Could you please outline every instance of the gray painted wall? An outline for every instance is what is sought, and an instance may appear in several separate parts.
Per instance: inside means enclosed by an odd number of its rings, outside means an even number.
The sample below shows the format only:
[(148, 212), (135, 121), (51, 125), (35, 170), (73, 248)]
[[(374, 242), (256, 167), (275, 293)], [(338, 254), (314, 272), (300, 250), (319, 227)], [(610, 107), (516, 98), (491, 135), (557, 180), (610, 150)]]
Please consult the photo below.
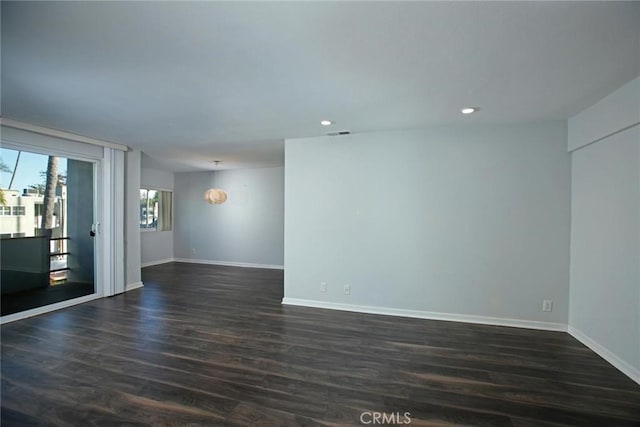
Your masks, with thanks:
[[(603, 124), (592, 123), (588, 126), (594, 132), (583, 132), (583, 139), (572, 146), (583, 146), (572, 154), (572, 213), (571, 246), (570, 310), (569, 325), (581, 339), (630, 376), (640, 383), (640, 125), (609, 136), (590, 145), (584, 146), (600, 138)], [(630, 98), (640, 99), (640, 78), (624, 87), (630, 94), (621, 94), (619, 90), (568, 122), (583, 130), (582, 121), (602, 121), (606, 124), (614, 122), (622, 129), (640, 121), (640, 103), (636, 103), (635, 114), (630, 114), (627, 104), (618, 101)], [(607, 128), (607, 132), (620, 130)], [(593, 111), (601, 112), (594, 116)]]
[(124, 217), (125, 225), (125, 286), (135, 285), (141, 283), (141, 241), (139, 228), (140, 216), (139, 212), (140, 166), (140, 159), (141, 155), (140, 151), (134, 150), (125, 153), (125, 213)]
[[(521, 126), (443, 128), (420, 131), (386, 132), (287, 140), (285, 144), (285, 298), (444, 313), (550, 322), (566, 324), (568, 313), (570, 198), (570, 155), (566, 152), (567, 134), (565, 122), (547, 122)], [(542, 299), (554, 300), (553, 312), (541, 312)], [(351, 295), (343, 295), (343, 284), (351, 284)], [(327, 282), (327, 293), (320, 292), (320, 282)]]
[(170, 190), (174, 190), (174, 173), (170, 171), (161, 170), (157, 169), (145, 168), (141, 168), (141, 185), (154, 189)]
[[(174, 257), (174, 230), (169, 231), (146, 231), (140, 232), (142, 249), (141, 254), (142, 265), (149, 265), (170, 260)], [(147, 168), (141, 168), (140, 187), (161, 190), (174, 190), (174, 172)], [(175, 213), (175, 198), (174, 200), (174, 215)]]
[(634, 124), (640, 122), (640, 77), (637, 77), (580, 113), (568, 120), (568, 146), (570, 152), (590, 143)]
[[(284, 240), (284, 170), (281, 166), (273, 168), (247, 169), (212, 172), (176, 173), (174, 198), (175, 216), (174, 252), (176, 258), (235, 263), (258, 264), (272, 266), (283, 266)], [(228, 201), (221, 205), (209, 205), (203, 199), (204, 191), (213, 187), (223, 188), (228, 194)]]

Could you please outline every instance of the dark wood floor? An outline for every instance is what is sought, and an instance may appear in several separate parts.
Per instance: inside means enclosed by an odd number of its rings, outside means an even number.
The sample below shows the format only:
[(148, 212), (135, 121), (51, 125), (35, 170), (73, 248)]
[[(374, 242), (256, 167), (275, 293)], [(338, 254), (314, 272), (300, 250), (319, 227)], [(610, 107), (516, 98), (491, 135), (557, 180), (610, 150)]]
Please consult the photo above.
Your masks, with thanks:
[(359, 425), (362, 411), (410, 414), (411, 425), (537, 426), (631, 426), (640, 424), (640, 387), (567, 334), (449, 322), (430, 321), (282, 306), (283, 276), (281, 271), (171, 263), (143, 270), (144, 289), (2, 326), (1, 405), (2, 426), (39, 425), (154, 425), (305, 425), (328, 424)]
[(2, 295), (0, 299), (0, 314), (3, 316), (15, 313), (76, 298), (94, 293), (94, 287), (93, 283), (65, 283), (38, 289), (33, 289), (16, 293)]

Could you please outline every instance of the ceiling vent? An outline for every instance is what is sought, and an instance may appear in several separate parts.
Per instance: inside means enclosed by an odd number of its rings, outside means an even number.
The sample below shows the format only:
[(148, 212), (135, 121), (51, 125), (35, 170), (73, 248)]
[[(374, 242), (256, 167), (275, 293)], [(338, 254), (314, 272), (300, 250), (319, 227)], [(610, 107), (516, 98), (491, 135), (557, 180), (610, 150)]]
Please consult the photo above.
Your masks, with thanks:
[(330, 136), (336, 136), (347, 135), (351, 134), (351, 131), (345, 130), (341, 131), (328, 132), (327, 135)]

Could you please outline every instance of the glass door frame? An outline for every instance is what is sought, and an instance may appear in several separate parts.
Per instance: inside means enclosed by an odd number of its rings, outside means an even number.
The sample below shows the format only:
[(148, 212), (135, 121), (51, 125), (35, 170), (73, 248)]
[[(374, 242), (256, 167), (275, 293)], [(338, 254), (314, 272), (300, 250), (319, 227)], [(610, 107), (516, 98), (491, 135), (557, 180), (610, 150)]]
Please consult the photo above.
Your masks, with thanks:
[[(24, 129), (16, 128), (27, 140), (30, 134), (34, 134), (34, 139), (55, 138), (55, 143), (53, 148), (41, 140), (35, 144), (19, 141), (20, 138), (6, 138), (2, 136), (0, 145), (5, 148), (50, 156), (57, 156), (92, 163), (94, 180), (93, 223), (96, 230), (94, 241), (94, 293), (89, 295), (0, 317), (1, 324), (33, 316), (107, 296), (115, 295), (124, 291), (124, 247), (123, 240), (124, 230), (123, 225), (124, 203), (124, 152), (120, 149), (92, 146), (91, 150), (97, 155), (89, 155), (77, 152), (73, 147), (79, 144), (88, 145), (82, 141), (66, 140), (53, 135), (49, 135)], [(3, 122), (2, 131), (6, 130)]]

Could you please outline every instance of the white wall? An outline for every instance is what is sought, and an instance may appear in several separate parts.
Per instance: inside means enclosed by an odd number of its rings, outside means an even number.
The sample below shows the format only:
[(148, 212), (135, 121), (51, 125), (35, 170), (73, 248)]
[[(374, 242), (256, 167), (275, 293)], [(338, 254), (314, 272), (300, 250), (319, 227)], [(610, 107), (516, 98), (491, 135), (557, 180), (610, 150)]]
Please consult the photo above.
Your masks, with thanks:
[(141, 155), (140, 151), (134, 150), (125, 153), (125, 213), (124, 217), (125, 227), (125, 284), (128, 289), (138, 287), (141, 283), (141, 241), (139, 227), (140, 220), (139, 208), (140, 204), (139, 200), (140, 178), (140, 159)]
[(569, 120), (569, 129), (581, 138), (569, 142), (569, 148), (582, 147), (572, 153), (572, 205), (570, 306), (569, 329), (572, 334), (640, 384), (640, 125), (640, 101), (633, 106), (624, 100), (634, 99), (640, 100), (640, 77), (584, 112)]
[[(147, 266), (170, 261), (174, 258), (174, 230), (169, 231), (139, 231), (141, 238), (141, 256), (142, 266)], [(159, 190), (174, 190), (174, 172), (147, 168), (141, 168), (140, 187)], [(174, 213), (175, 218), (175, 191), (173, 195)]]
[[(420, 131), (386, 132), (287, 140), (285, 146), (285, 303), (322, 306), (409, 315), (560, 329), (567, 323), (568, 310), (570, 200), (570, 157), (566, 150), (566, 124), (561, 121), (519, 126), (444, 128)], [(553, 312), (541, 312), (542, 299), (554, 300)], [(343, 284), (351, 284), (351, 296), (343, 293)], [(320, 291), (320, 282), (327, 282), (327, 293)]]
[(595, 104), (569, 120), (568, 131), (568, 149), (572, 151), (638, 123), (640, 119), (640, 78), (636, 78), (621, 87)]
[[(279, 268), (283, 265), (284, 205), (284, 170), (281, 166), (273, 168), (249, 169), (212, 172), (175, 173), (175, 255), (177, 259), (228, 264), (250, 265)], [(213, 187), (223, 188), (228, 194), (228, 201), (221, 205), (209, 205), (203, 199), (204, 191)]]

